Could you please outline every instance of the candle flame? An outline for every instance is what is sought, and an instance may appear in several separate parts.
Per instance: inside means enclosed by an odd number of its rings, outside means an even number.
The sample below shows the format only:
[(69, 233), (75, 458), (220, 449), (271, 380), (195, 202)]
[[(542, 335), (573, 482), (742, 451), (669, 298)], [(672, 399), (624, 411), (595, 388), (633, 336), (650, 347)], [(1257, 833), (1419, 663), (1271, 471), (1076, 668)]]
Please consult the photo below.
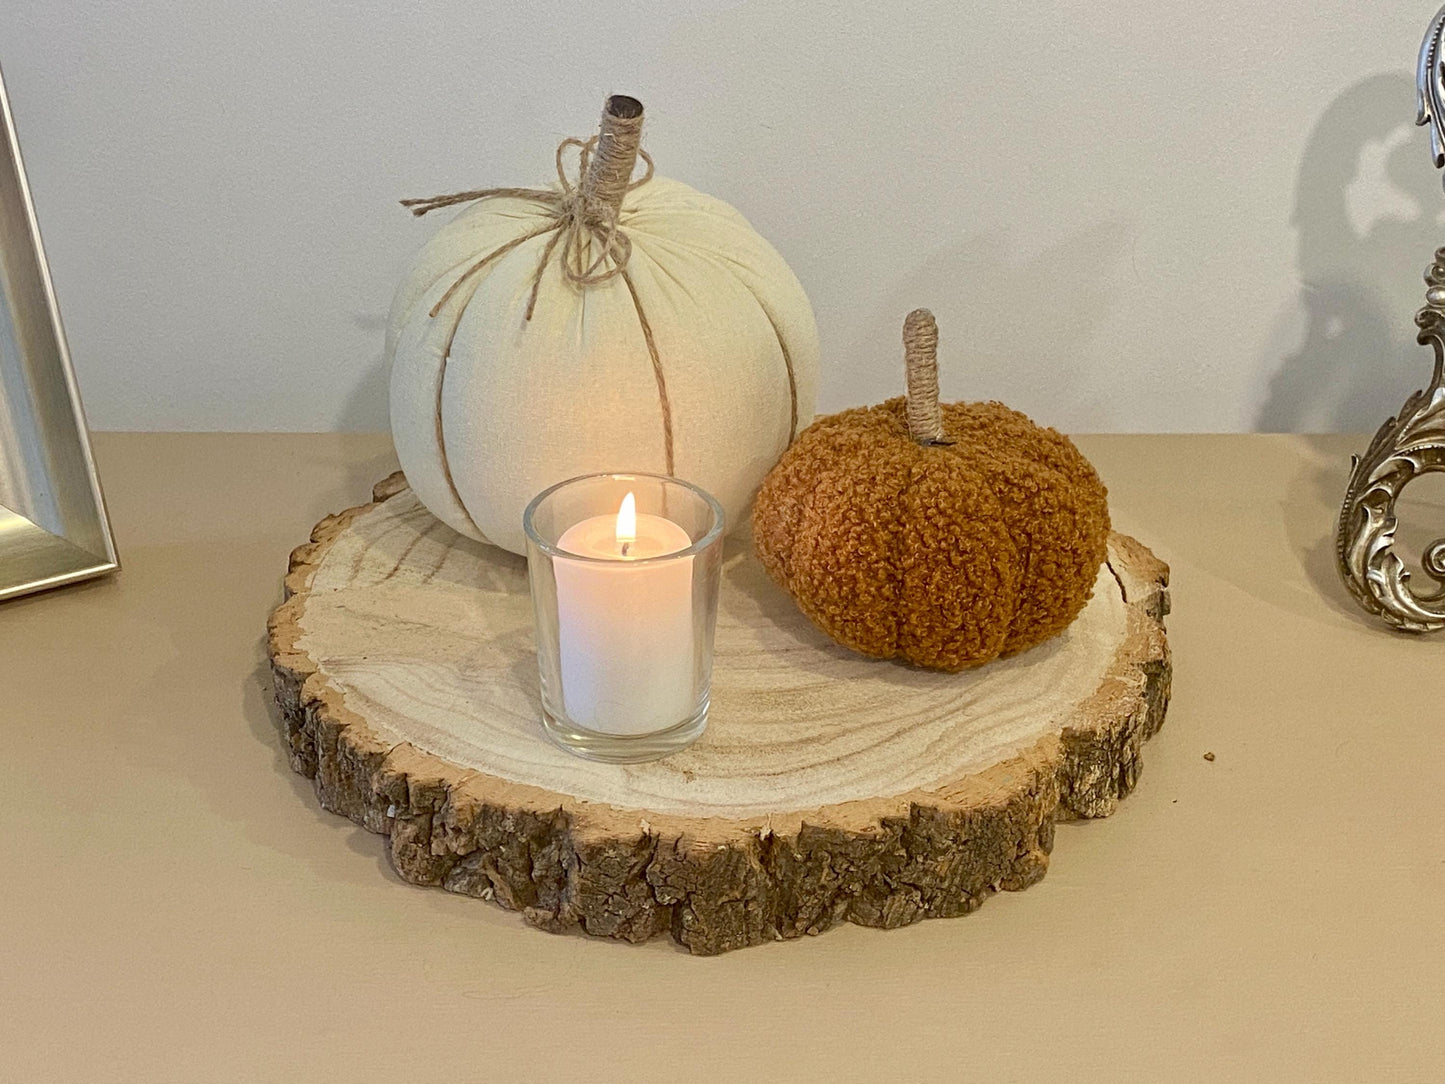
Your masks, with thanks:
[(632, 492), (628, 492), (621, 502), (616, 522), (616, 538), (622, 555), (627, 557), (630, 546), (636, 541), (636, 520), (635, 497)]

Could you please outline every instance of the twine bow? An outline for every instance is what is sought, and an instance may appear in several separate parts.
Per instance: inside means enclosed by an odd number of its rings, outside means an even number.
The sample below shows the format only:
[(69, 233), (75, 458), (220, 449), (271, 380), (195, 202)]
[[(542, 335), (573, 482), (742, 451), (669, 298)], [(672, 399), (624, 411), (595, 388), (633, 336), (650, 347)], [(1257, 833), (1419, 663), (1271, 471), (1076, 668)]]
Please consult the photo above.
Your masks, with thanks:
[[(594, 285), (623, 274), (631, 255), (631, 241), (620, 227), (621, 203), (626, 193), (648, 183), (655, 173), (652, 157), (636, 146), (636, 136), (614, 140), (609, 147), (600, 142), (611, 132), (585, 140), (568, 137), (557, 146), (555, 160), (559, 189), (495, 187), (399, 201), (417, 217), (450, 206), (492, 198), (519, 198), (547, 207), (552, 220), (497, 247), (469, 266), (451, 285), (428, 313), (434, 318), (465, 283), (498, 258), (522, 244), (552, 232), (534, 271), (524, 319), (532, 319), (545, 269), (560, 245), (560, 265), (565, 278), (576, 286)], [(566, 151), (574, 147), (579, 151), (578, 180), (569, 179), (565, 162)], [(630, 178), (635, 158), (640, 157), (647, 166), (644, 175), (636, 180)], [(589, 247), (597, 254), (587, 263)]]
[[(606, 101), (599, 134), (589, 139), (567, 138), (558, 145), (555, 158), (559, 187), (546, 189), (505, 187), (477, 189), (433, 197), (400, 201), (417, 217), (438, 209), (486, 199), (508, 197), (531, 201), (547, 209), (549, 220), (488, 252), (465, 269), (428, 312), (434, 319), (463, 285), (496, 260), (526, 242), (550, 233), (533, 273), (524, 319), (532, 320), (546, 267), (561, 246), (560, 266), (566, 280), (582, 288), (618, 277), (625, 284), (636, 312), (654, 374), (663, 424), (666, 473), (674, 474), (675, 460), (671, 408), (662, 364), (653, 331), (632, 278), (626, 271), (633, 247), (619, 220), (625, 194), (649, 182), (654, 176), (653, 160), (640, 147), (643, 108), (636, 99), (615, 94)], [(568, 176), (565, 159), (570, 148), (578, 148), (579, 166), (576, 182)], [(459, 312), (443, 352), (444, 365), (462, 318)], [(646, 164), (643, 177), (631, 179), (638, 157)], [(597, 254), (587, 259), (594, 246)]]

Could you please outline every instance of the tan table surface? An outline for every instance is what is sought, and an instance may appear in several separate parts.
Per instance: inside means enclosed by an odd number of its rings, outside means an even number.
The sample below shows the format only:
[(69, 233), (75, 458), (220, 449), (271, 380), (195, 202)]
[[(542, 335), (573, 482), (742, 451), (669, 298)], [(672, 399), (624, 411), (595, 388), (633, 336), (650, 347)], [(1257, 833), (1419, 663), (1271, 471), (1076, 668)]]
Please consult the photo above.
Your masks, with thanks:
[(95, 441), (125, 568), (118, 578), (0, 605), (0, 1078), (20, 1080), (559, 1079), (565, 1074), (604, 1080), (1445, 1079), (1445, 640), (1391, 635), (1358, 615), (1333, 577), (1330, 534), (1349, 456), (1361, 438), (1112, 436), (1080, 439), (1110, 486), (1116, 525), (1147, 542), (1174, 567), (1174, 699), (1164, 731), (1147, 747), (1141, 786), (1111, 820), (1061, 826), (1048, 878), (1024, 893), (999, 895), (972, 916), (883, 932), (848, 926), (811, 938), (695, 960), (662, 939), (642, 947), (541, 933), (494, 905), (402, 884), (385, 863), (381, 839), (318, 809), (307, 782), (286, 768), (271, 711), (262, 635), (289, 551), (323, 514), (359, 502), (394, 463), (385, 436), (112, 435)]

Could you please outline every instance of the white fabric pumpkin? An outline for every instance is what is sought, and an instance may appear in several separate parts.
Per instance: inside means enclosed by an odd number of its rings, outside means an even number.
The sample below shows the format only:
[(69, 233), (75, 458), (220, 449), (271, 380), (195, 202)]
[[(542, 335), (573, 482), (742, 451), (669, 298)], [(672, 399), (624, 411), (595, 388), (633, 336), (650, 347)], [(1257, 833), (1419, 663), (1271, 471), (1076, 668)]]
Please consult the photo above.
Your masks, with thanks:
[[(411, 487), (432, 512), (460, 533), (523, 553), (522, 510), (540, 490), (569, 477), (597, 471), (672, 473), (711, 492), (726, 510), (729, 528), (740, 525), (762, 479), (814, 411), (818, 366), (817, 330), (806, 294), (784, 261), (733, 207), (676, 181), (655, 177), (626, 192), (615, 225), (631, 244), (623, 274), (583, 286), (565, 277), (557, 246), (540, 275), (532, 318), (524, 318), (541, 258), (556, 233), (542, 233), (473, 269), (489, 253), (556, 220), (553, 209), (524, 197), (484, 197), (436, 233), (416, 257), (394, 300), (386, 345), (392, 363), (391, 418), (396, 449)], [(644, 335), (638, 311), (645, 313), (656, 348), (656, 366)], [(433, 317), (431, 310), (460, 278), (461, 285)], [(670, 418), (672, 463), (667, 458), (665, 414)], [(584, 239), (594, 253), (603, 248), (596, 237)]]

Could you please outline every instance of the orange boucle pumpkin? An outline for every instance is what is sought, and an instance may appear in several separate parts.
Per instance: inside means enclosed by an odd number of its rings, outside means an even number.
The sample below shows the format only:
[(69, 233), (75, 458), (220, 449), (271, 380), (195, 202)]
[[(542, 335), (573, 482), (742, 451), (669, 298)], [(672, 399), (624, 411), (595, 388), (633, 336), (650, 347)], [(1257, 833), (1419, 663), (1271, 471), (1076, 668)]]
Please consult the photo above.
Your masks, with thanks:
[(900, 658), (921, 666), (953, 672), (1035, 646), (1064, 630), (1085, 607), (1103, 560), (1110, 527), (1105, 488), (1092, 467), (1068, 438), (998, 403), (937, 404), (936, 335), (931, 316), (919, 309), (905, 328), (910, 396), (821, 418), (804, 431), (765, 479), (754, 508), (755, 545), (764, 566), (813, 622), (841, 644), (878, 658)]

